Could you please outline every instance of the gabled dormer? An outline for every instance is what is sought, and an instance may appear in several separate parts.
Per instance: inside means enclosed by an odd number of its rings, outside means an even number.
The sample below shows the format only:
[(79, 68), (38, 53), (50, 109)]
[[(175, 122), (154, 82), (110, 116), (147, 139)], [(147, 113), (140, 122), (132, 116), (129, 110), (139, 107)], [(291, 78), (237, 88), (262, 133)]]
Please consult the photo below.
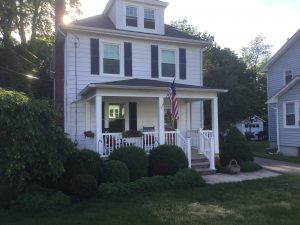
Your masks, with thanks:
[(163, 35), (165, 34), (164, 15), (164, 11), (168, 4), (167, 2), (163, 2), (158, 0), (109, 0), (104, 10), (103, 14), (108, 15), (114, 24), (117, 29), (122, 30), (126, 30), (140, 32)]

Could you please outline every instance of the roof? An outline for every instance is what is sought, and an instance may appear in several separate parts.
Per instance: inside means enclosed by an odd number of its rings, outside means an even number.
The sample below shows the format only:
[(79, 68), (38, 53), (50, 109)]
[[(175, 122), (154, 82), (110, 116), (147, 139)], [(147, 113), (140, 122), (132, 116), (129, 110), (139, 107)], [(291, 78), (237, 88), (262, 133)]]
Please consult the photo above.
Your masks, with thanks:
[[(266, 122), (266, 121), (256, 115), (253, 116), (249, 118), (253, 119), (256, 118), (256, 119), (261, 121), (262, 122)], [(246, 120), (243, 120), (237, 123), (248, 123), (251, 121), (248, 119), (244, 119)]]
[(270, 98), (269, 99), (266, 103), (269, 104), (276, 103), (278, 102), (278, 98), (284, 94), (290, 89), (297, 83), (300, 81), (300, 75), (297, 76), (296, 75), (292, 81), (291, 81), (286, 85), (282, 88), (275, 94)]
[[(79, 20), (70, 23), (70, 25), (74, 25), (100, 29), (117, 30), (115, 26), (109, 17), (105, 14), (101, 14), (99, 15), (98, 15)], [(157, 36), (162, 36), (169, 37), (186, 39), (202, 41), (201, 38), (194, 36), (188, 34), (178, 30), (172, 26), (168, 25), (165, 24), (165, 34), (163, 35), (158, 35), (157, 33)], [(142, 33), (144, 32), (129, 31), (125, 30), (128, 32), (137, 33)]]
[[(82, 95), (83, 94), (91, 88), (107, 86), (114, 87), (126, 87), (146, 89), (157, 89), (168, 88), (170, 87), (172, 82), (160, 81), (161, 80), (143, 79), (128, 79), (124, 80), (121, 80), (109, 82), (99, 83), (92, 83), (90, 84), (82, 90), (80, 94)], [(175, 84), (178, 91), (179, 90), (184, 90), (205, 91), (209, 91), (223, 93), (227, 92), (227, 90), (223, 89), (218, 89), (201, 86), (184, 84), (177, 83)]]
[(285, 44), (281, 47), (267, 63), (262, 69), (262, 72), (267, 72), (272, 65), (284, 54), (288, 51), (291, 46), (300, 38), (300, 28)]

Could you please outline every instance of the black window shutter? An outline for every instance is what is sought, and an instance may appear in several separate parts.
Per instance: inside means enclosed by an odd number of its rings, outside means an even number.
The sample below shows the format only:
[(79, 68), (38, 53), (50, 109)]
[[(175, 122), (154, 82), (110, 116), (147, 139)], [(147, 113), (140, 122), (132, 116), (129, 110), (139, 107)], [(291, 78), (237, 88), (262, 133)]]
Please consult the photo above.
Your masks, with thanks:
[(104, 134), (105, 126), (105, 102), (102, 102), (102, 131)]
[(179, 51), (179, 67), (180, 75), (180, 79), (185, 80), (186, 80), (186, 49), (184, 48), (180, 48)]
[(125, 61), (124, 66), (125, 72), (125, 76), (132, 76), (132, 43), (125, 42), (124, 45), (124, 57)]
[(159, 73), (159, 69), (158, 54), (158, 46), (156, 45), (151, 45), (151, 77), (154, 78), (158, 78)]
[(135, 102), (129, 102), (129, 129), (132, 130), (137, 130), (137, 103)]
[(91, 39), (90, 41), (90, 45), (91, 61), (91, 74), (99, 74), (99, 62), (100, 64), (99, 57), (99, 40), (97, 39)]

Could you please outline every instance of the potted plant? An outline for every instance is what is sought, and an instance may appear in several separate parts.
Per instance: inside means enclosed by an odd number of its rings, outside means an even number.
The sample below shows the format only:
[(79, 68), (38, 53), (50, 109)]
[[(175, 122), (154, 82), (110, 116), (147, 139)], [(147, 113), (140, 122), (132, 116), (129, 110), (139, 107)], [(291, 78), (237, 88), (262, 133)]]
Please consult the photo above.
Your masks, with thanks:
[(95, 135), (94, 132), (90, 131), (85, 131), (84, 134), (85, 137), (90, 138), (94, 138)]
[(134, 130), (129, 130), (124, 132), (123, 131), (122, 136), (123, 138), (127, 138), (138, 137), (142, 137), (143, 135), (144, 134), (140, 131)]

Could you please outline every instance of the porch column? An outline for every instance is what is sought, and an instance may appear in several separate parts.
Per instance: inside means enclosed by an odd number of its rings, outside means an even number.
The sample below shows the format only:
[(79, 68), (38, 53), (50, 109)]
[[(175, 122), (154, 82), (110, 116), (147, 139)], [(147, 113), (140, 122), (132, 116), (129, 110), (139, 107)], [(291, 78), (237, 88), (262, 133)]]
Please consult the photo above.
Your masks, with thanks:
[(216, 97), (212, 99), (211, 108), (212, 106), (211, 114), (212, 112), (212, 126), (214, 141), (215, 153), (219, 153), (219, 137), (218, 114), (218, 98)]
[(101, 157), (103, 155), (103, 151), (102, 128), (102, 96), (100, 95), (96, 95), (95, 104), (96, 123), (96, 149), (95, 147), (96, 151), (100, 154)]
[(158, 100), (158, 125), (159, 139), (159, 143), (160, 145), (165, 144), (164, 123), (164, 99), (163, 97), (159, 97)]

